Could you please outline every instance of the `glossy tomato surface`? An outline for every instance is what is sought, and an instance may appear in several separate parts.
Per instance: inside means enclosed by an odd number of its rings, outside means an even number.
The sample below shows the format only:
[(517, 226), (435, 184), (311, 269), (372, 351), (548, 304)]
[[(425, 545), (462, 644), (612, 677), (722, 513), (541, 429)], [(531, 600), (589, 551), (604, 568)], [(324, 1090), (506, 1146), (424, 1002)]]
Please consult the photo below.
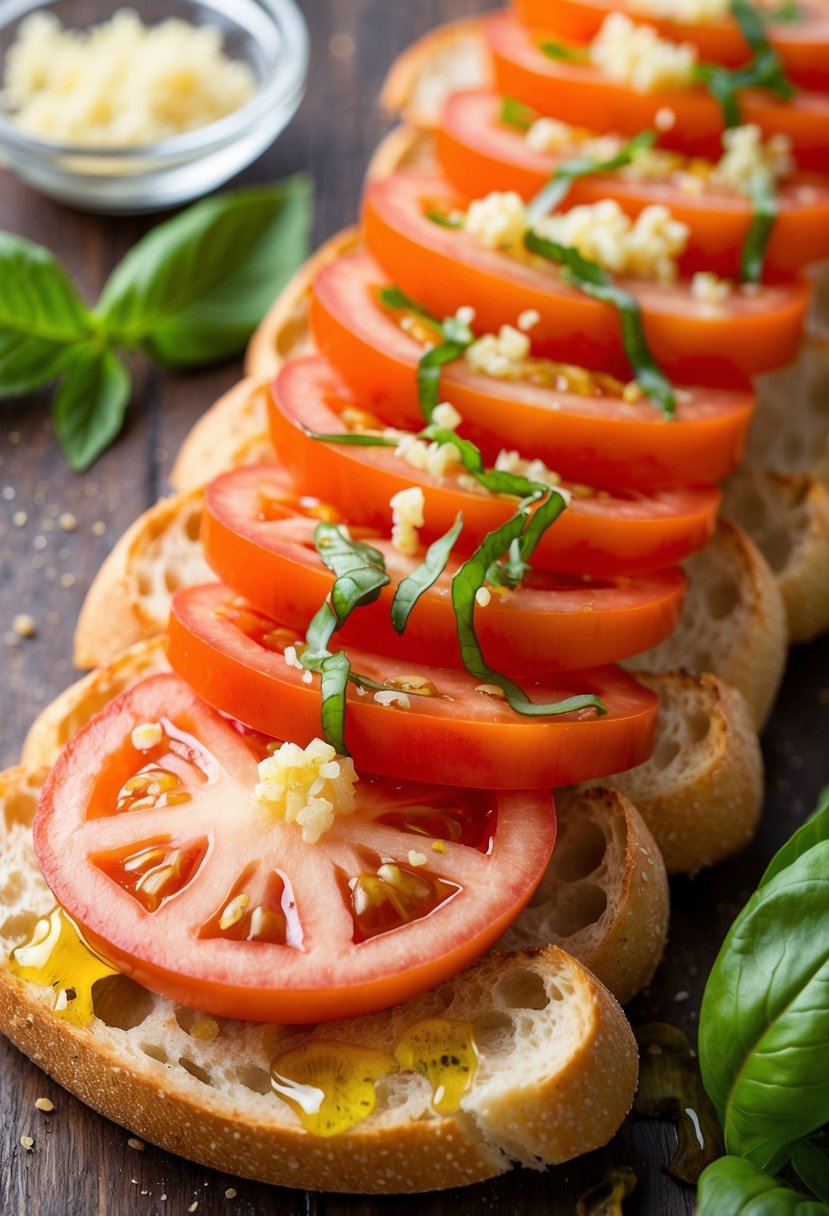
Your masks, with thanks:
[[(578, 43), (591, 41), (610, 12), (625, 11), (634, 21), (646, 23), (671, 40), (691, 43), (697, 47), (700, 60), (741, 67), (751, 57), (751, 51), (736, 21), (729, 17), (701, 23), (677, 22), (644, 13), (641, 7), (623, 0), (513, 0), (514, 13), (525, 26), (541, 29), (553, 29), (564, 39)], [(829, 90), (829, 9), (823, 0), (797, 0), (795, 18), (786, 20), (770, 20), (767, 26), (768, 39), (783, 61), (789, 79), (802, 88), (821, 91)], [(784, 5), (771, 5), (772, 12), (783, 9)]]
[[(507, 14), (497, 14), (485, 21), (486, 36), (492, 53), (496, 90), (530, 105), (542, 113), (598, 131), (619, 131), (631, 135), (654, 126), (658, 110), (668, 108), (677, 116), (674, 126), (661, 137), (665, 146), (712, 159), (719, 158), (724, 121), (720, 105), (702, 85), (659, 92), (639, 92), (609, 79), (589, 64), (566, 62), (546, 56), (539, 48), (544, 41), (560, 41), (555, 29), (529, 31)], [(781, 101), (766, 89), (742, 90), (739, 99), (743, 121), (757, 123), (767, 135), (782, 133), (791, 137), (794, 157), (801, 168), (829, 173), (829, 94), (801, 90), (789, 101)]]
[[(584, 154), (577, 138), (554, 154), (534, 151), (528, 144), (524, 132), (501, 121), (503, 99), (494, 93), (469, 91), (453, 95), (444, 108), (436, 146), (440, 166), (451, 183), (466, 195), (479, 198), (494, 190), (515, 190), (528, 200), (540, 190), (563, 159)], [(679, 263), (682, 274), (705, 270), (724, 276), (739, 277), (741, 251), (753, 220), (753, 207), (747, 196), (707, 183), (701, 193), (693, 193), (670, 181), (631, 178), (621, 171), (588, 176), (575, 180), (559, 210), (612, 197), (633, 217), (648, 205), (662, 205), (689, 228), (688, 246)], [(778, 213), (765, 256), (764, 278), (790, 274), (809, 262), (829, 256), (829, 182), (819, 174), (798, 172), (780, 183), (776, 192)]]
[[(503, 673), (516, 677), (606, 664), (644, 651), (672, 632), (679, 615), (686, 581), (682, 572), (675, 567), (654, 574), (597, 581), (532, 572), (517, 591), (493, 595), (490, 604), (476, 615), (480, 643)], [(202, 536), (206, 559), (220, 579), (269, 615), (276, 617), (303, 635), (311, 619), (331, 590), (334, 575), (323, 563), (314, 545), (314, 533), (321, 517), (335, 522), (340, 514), (326, 504), (298, 495), (280, 467), (260, 466), (237, 469), (219, 477), (207, 488)], [(438, 582), (417, 601), (402, 637), (392, 627), (390, 609), (396, 586), (423, 560), (423, 551), (408, 558), (377, 531), (348, 529), (353, 538), (367, 541), (381, 554), (390, 580), (377, 600), (353, 613), (340, 633), (344, 644), (405, 660), (426, 661), (435, 666), (462, 667), (450, 583), (462, 560), (453, 554)]]
[[(590, 367), (599, 366), (626, 379), (630, 375), (618, 312), (612, 304), (597, 301), (564, 282), (557, 265), (532, 256), (522, 259), (485, 246), (469, 233), (434, 222), (427, 214), (431, 208), (447, 213), (466, 206), (468, 201), (441, 177), (404, 171), (367, 187), (363, 214), (364, 238), (368, 250), (395, 284), (438, 316), (451, 315), (461, 303), (476, 309), (476, 324), (485, 332), (495, 332), (506, 317), (513, 318), (530, 308), (541, 315), (532, 332), (537, 353)], [(645, 333), (656, 361), (677, 383), (733, 384), (739, 378), (789, 363), (795, 356), (811, 292), (804, 278), (762, 287), (756, 292), (735, 291), (717, 307), (693, 297), (687, 280), (665, 285), (648, 280), (619, 278), (617, 282), (635, 297), (642, 311)]]
[[(463, 672), (386, 658), (347, 647), (353, 671), (397, 692), (410, 691), (400, 700), (348, 685), (345, 739), (359, 769), (394, 777), (482, 789), (549, 788), (615, 773), (643, 761), (650, 753), (658, 699), (619, 668), (608, 667), (555, 675), (522, 684), (531, 699), (544, 705), (579, 693), (600, 696), (609, 711), (601, 717), (591, 708), (555, 717), (530, 717), (516, 713), (491, 688)], [(304, 745), (320, 733), (320, 679), (287, 661), (284, 652), (292, 637), (282, 623), (260, 612), (219, 584), (181, 590), (175, 595), (169, 630), (170, 663), (209, 703), (266, 735), (286, 736)], [(429, 690), (421, 696), (410, 690), (415, 687)]]
[[(501, 379), (477, 373), (463, 357), (443, 368), (440, 395), (457, 407), (463, 418), (459, 433), (477, 443), (492, 462), (502, 448), (516, 449), (528, 457), (538, 457), (566, 478), (606, 487), (647, 488), (716, 482), (729, 473), (739, 460), (755, 397), (749, 391), (689, 388), (680, 390), (676, 417), (668, 421), (646, 398), (631, 402), (609, 392), (598, 395), (577, 394), (525, 379)], [(380, 290), (391, 282), (372, 259), (364, 255), (353, 255), (333, 261), (315, 278), (310, 317), (315, 342), (345, 380), (357, 400), (398, 427), (416, 429), (423, 425), (417, 392), (416, 366), (426, 347), (399, 323), (399, 315), (380, 304)], [(517, 316), (504, 313), (501, 321), (515, 324)]]
[[(446, 979), (489, 948), (525, 904), (543, 874), (555, 837), (555, 817), (550, 793), (486, 793), (362, 776), (356, 786), (357, 810), (339, 817), (317, 843), (305, 843), (300, 830), (256, 799), (257, 761), (265, 756), (267, 739), (250, 737), (213, 711), (178, 677), (161, 674), (121, 694), (74, 737), (46, 781), (34, 828), (35, 849), (47, 883), (96, 949), (140, 984), (193, 1008), (236, 1019), (306, 1023), (367, 1013), (399, 1002)], [(139, 750), (132, 741), (132, 729), (147, 722), (161, 725), (163, 737), (154, 747)], [(362, 884), (379, 899), (374, 918), (360, 908), (353, 893)], [(426, 863), (413, 868), (409, 851), (424, 852)]]
[[(391, 496), (414, 484), (423, 487), (425, 499), (423, 540), (432, 540), (450, 529), (459, 511), (463, 513), (464, 529), (458, 548), (470, 553), (487, 535), (514, 515), (517, 500), (461, 488), (455, 478), (438, 479), (425, 470), (415, 469), (389, 447), (356, 446), (317, 439), (314, 434), (348, 435), (341, 411), (354, 404), (344, 383), (322, 357), (291, 360), (273, 383), (269, 412), (272, 441), (281, 461), (303, 493), (312, 493), (332, 504), (351, 522), (387, 532), (392, 526)], [(539, 542), (532, 561), (536, 569), (600, 577), (658, 569), (672, 565), (705, 544), (713, 531), (720, 495), (714, 488), (680, 488), (647, 494), (640, 492), (580, 491)]]

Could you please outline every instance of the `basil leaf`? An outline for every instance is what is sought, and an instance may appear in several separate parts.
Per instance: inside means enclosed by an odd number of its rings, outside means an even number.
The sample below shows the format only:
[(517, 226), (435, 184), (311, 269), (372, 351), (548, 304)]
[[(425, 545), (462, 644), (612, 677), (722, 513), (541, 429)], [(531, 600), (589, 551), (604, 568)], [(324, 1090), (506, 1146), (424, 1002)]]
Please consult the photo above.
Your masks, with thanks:
[(539, 116), (537, 111), (512, 97), (503, 97), (499, 118), (501, 122), (518, 130), (525, 131), (529, 129)]
[(817, 1137), (804, 1141), (796, 1147), (792, 1155), (791, 1164), (798, 1176), (820, 1200), (829, 1205), (829, 1137), (825, 1132)]
[(752, 50), (756, 53), (768, 49), (769, 45), (766, 38), (765, 22), (759, 11), (750, 0), (730, 0), (731, 13), (737, 22), (744, 37)]
[(306, 257), (311, 206), (311, 185), (305, 177), (297, 176), (281, 184), (250, 189), (206, 199), (152, 230), (131, 249), (107, 282), (99, 303), (109, 335), (130, 348), (142, 344), (160, 364), (177, 367), (218, 360), (241, 349), (289, 277)]
[(404, 632), (411, 612), (421, 596), (432, 587), (445, 570), (453, 547), (463, 527), (463, 514), (459, 512), (452, 527), (441, 537), (436, 540), (430, 545), (422, 562), (407, 576), (399, 583), (394, 595), (391, 608), (391, 621), (396, 632), (401, 636)]
[(391, 582), (386, 572), (383, 555), (371, 546), (352, 541), (337, 525), (322, 523), (315, 528), (314, 537), (315, 547), (322, 560), (337, 576), (330, 593), (330, 602), (336, 621), (336, 628), (342, 627), (354, 609), (374, 602), (379, 598), (382, 588)]
[(422, 415), (427, 423), (431, 421), (432, 415), (440, 400), (440, 378), (443, 367), (461, 357), (470, 343), (463, 344), (455, 341), (448, 341), (429, 350), (423, 355), (418, 364), (417, 375), (418, 396)]
[(65, 372), (53, 401), (52, 411), (56, 435), (70, 467), (76, 472), (84, 472), (120, 432), (131, 391), (131, 378), (125, 366), (111, 350), (92, 344), (75, 349), (69, 357)]
[(84, 305), (65, 271), (47, 249), (10, 233), (0, 232), (0, 398), (25, 394), (56, 378), (64, 368), (75, 347), (95, 334), (97, 322)]
[(753, 205), (753, 218), (741, 252), (740, 272), (742, 280), (746, 282), (759, 283), (762, 279), (763, 268), (768, 244), (778, 215), (778, 204), (773, 183), (767, 179), (752, 185), (749, 192)]
[(480, 449), (471, 441), (460, 437), (452, 430), (431, 426), (422, 431), (423, 436), (440, 444), (452, 443), (458, 450), (461, 464), (478, 482), (493, 493), (512, 495), (519, 498), (536, 499), (549, 488), (544, 484), (532, 481), (524, 476), (494, 469), (486, 470)]
[(696, 64), (694, 77), (706, 86), (722, 108), (725, 127), (740, 125), (742, 117), (737, 94), (740, 90), (752, 88), (765, 88), (783, 100), (789, 100), (797, 91), (787, 76), (782, 61), (767, 39), (765, 30), (767, 18), (748, 0), (731, 0), (731, 11), (753, 54), (753, 58), (742, 68), (732, 70), (717, 64), (705, 63)]
[(434, 209), (426, 209), (424, 213), (426, 218), (435, 223), (441, 226), (453, 229), (459, 229), (463, 227), (463, 221), (459, 218), (454, 217), (450, 214)]
[(817, 844), (829, 840), (829, 786), (821, 792), (817, 809), (810, 817), (789, 839), (777, 852), (760, 880), (759, 887), (763, 886), (794, 862), (802, 855)]
[(350, 662), (344, 652), (339, 652), (325, 658), (320, 667), (322, 704), (321, 715), (321, 722), (324, 738), (339, 754), (345, 756), (349, 755), (345, 740), (345, 720), (347, 687), (351, 670)]
[[(532, 702), (526, 692), (510, 678), (492, 669), (485, 661), (474, 627), (474, 614), (477, 591), (484, 585), (489, 567), (506, 552), (514, 541), (519, 540), (527, 521), (527, 509), (520, 509), (513, 517), (496, 530), (488, 534), (480, 546), (460, 568), (452, 580), (452, 599), (462, 660), (465, 668), (473, 677), (501, 688), (510, 707), (519, 714), (530, 717), (559, 715), (587, 708), (595, 708), (601, 716), (607, 709), (600, 699), (591, 695), (573, 696), (554, 703), (540, 704)], [(553, 490), (549, 496), (558, 500), (556, 518), (566, 506), (565, 500)]]
[(323, 659), (329, 655), (329, 642), (339, 626), (338, 617), (326, 599), (317, 611), (308, 626), (306, 633), (306, 640), (307, 648), (300, 657), (300, 663), (308, 670), (320, 672)]
[(386, 306), (395, 310), (411, 311), (425, 318), (437, 326), (441, 325), (439, 320), (419, 303), (395, 286), (391, 285), (381, 289), (379, 296), (380, 302)]
[(616, 285), (599, 264), (583, 257), (576, 249), (542, 238), (531, 230), (525, 234), (524, 243), (527, 249), (549, 260), (563, 265), (562, 278), (593, 298), (613, 305), (619, 314), (622, 330), (622, 343), (636, 380), (643, 392), (662, 412), (666, 418), (672, 418), (676, 411), (676, 399), (670, 382), (654, 359), (646, 339), (641, 313), (638, 303), (632, 295)]
[(826, 1045), (829, 1040), (829, 840), (821, 840), (791, 862), (756, 891), (734, 923), (714, 965), (705, 990), (700, 1017), (699, 1058), (706, 1089), (718, 1108), (728, 1149), (774, 1172), (788, 1159), (792, 1145), (824, 1124), (829, 1110), (829, 1070), (826, 1065)]
[(304, 430), (307, 436), (317, 441), (348, 446), (370, 446), (397, 448), (400, 439), (360, 432), (317, 433), (309, 430)]
[(794, 1191), (750, 1162), (734, 1156), (726, 1156), (710, 1164), (701, 1175), (697, 1197), (696, 1216), (829, 1216), (829, 1206)]
[(632, 138), (614, 156), (602, 161), (590, 156), (577, 156), (561, 160), (549, 181), (528, 204), (526, 211), (528, 225), (532, 227), (543, 217), (555, 209), (566, 196), (575, 180), (582, 177), (616, 170), (630, 164), (638, 150), (654, 146), (657, 132), (644, 130)]
[(554, 41), (547, 40), (539, 44), (539, 49), (548, 57), (560, 61), (574, 63), (590, 63), (590, 53), (588, 48), (578, 46), (568, 45)]

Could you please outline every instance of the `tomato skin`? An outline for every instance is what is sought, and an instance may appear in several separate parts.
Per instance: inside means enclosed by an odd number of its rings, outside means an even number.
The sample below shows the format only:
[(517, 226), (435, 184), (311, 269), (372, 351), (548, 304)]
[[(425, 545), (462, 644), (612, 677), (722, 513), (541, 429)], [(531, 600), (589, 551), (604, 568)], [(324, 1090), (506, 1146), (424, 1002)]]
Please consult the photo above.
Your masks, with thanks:
[[(539, 576), (505, 599), (495, 596), (485, 612), (478, 613), (477, 630), (484, 653), (498, 656), (499, 670), (515, 678), (609, 663), (646, 650), (671, 633), (679, 617), (686, 579), (678, 568), (635, 579), (623, 578), (594, 586)], [(202, 537), (207, 560), (220, 579), (263, 611), (297, 629), (301, 637), (332, 586), (333, 576), (312, 549), (315, 521), (286, 508), (280, 519), (272, 506), (266, 519), (257, 518), (264, 491), (273, 502), (291, 486), (282, 470), (275, 466), (244, 467), (219, 476), (207, 489)], [(460, 561), (452, 559), (448, 572), (416, 603), (402, 638), (394, 630), (389, 616), (395, 585), (421, 560), (404, 557), (373, 535), (365, 538), (383, 552), (392, 584), (384, 588), (378, 600), (354, 612), (340, 633), (344, 643), (402, 660), (422, 661), (425, 655), (432, 666), (462, 667), (451, 600), (450, 578)]]
[[(427, 205), (449, 212), (465, 202), (443, 178), (406, 172), (369, 185), (364, 198), (363, 229), (367, 249), (397, 286), (439, 316), (451, 315), (460, 303), (476, 309), (476, 326), (483, 332), (495, 332), (506, 317), (515, 318), (525, 309), (536, 309), (541, 318), (532, 331), (534, 349), (539, 355), (601, 368), (627, 379), (631, 372), (623, 351), (619, 316), (613, 305), (596, 301), (564, 283), (554, 265), (526, 263), (485, 247), (465, 232), (436, 224), (424, 215)], [(649, 281), (620, 279), (641, 305), (645, 332), (655, 359), (676, 383), (727, 385), (744, 382), (744, 377), (791, 362), (795, 357), (810, 296), (810, 285), (800, 276), (784, 284), (763, 287), (759, 296), (733, 295), (715, 312), (692, 296), (687, 284), (664, 286)]]
[[(498, 95), (484, 92), (455, 93), (446, 104), (437, 134), (436, 152), (442, 172), (457, 189), (471, 197), (481, 197), (494, 190), (514, 190), (529, 200), (546, 182), (562, 157), (531, 151), (522, 132), (499, 122), (502, 100)], [(695, 196), (667, 183), (630, 180), (618, 173), (590, 175), (574, 182), (560, 210), (613, 197), (631, 217), (652, 204), (666, 205), (674, 218), (690, 227), (689, 243), (679, 263), (682, 275), (705, 269), (726, 277), (739, 278), (741, 251), (753, 220), (753, 209), (748, 197), (709, 188)], [(778, 214), (765, 256), (764, 280), (798, 271), (805, 263), (829, 257), (829, 183), (819, 175), (800, 173), (780, 184), (777, 191)], [(563, 156), (578, 154), (578, 144), (562, 151)]]
[[(371, 691), (362, 697), (349, 687), (345, 739), (359, 769), (395, 778), (484, 789), (543, 789), (595, 778), (639, 764), (650, 754), (658, 699), (620, 669), (611, 667), (564, 673), (526, 687), (533, 700), (545, 702), (578, 693), (594, 693), (606, 699), (609, 714), (597, 718), (593, 712), (536, 720), (515, 713), (501, 700), (475, 691), (479, 682), (467, 673), (381, 658), (348, 647), (353, 670), (381, 682), (393, 677), (418, 675), (431, 680), (444, 696), (411, 697), (408, 710), (375, 703)], [(219, 610), (233, 612), (231, 591), (219, 584), (181, 590), (174, 598), (169, 630), (170, 665), (209, 703), (264, 734), (290, 738), (304, 745), (320, 733), (319, 678), (305, 684), (301, 671), (287, 665), (282, 656), (258, 642)]]
[[(650, 402), (627, 403), (615, 398), (586, 398), (516, 381), (502, 381), (473, 372), (462, 359), (445, 367), (441, 377), (442, 394), (455, 405), (464, 419), (459, 432), (478, 444), (487, 458), (494, 461), (508, 433), (508, 445), (529, 456), (538, 456), (567, 479), (610, 487), (645, 489), (720, 481), (737, 465), (754, 405), (754, 394), (733, 390), (684, 390), (675, 419), (667, 423)], [(370, 258), (354, 254), (331, 263), (315, 279), (309, 319), (316, 344), (343, 377), (357, 400), (397, 426), (417, 430), (423, 424), (417, 396), (416, 367), (423, 350), (377, 302), (377, 292), (390, 281)]]
[[(392, 521), (389, 500), (394, 494), (415, 483), (426, 491), (424, 541), (446, 533), (461, 509), (466, 525), (457, 548), (467, 552), (514, 514), (515, 503), (490, 494), (482, 495), (443, 484), (395, 456), (392, 448), (350, 446), (316, 440), (308, 433), (327, 434), (345, 432), (335, 405), (349, 400), (345, 386), (323, 358), (294, 359), (282, 369), (272, 387), (269, 416), (272, 440), (281, 460), (303, 491), (313, 492), (336, 506), (351, 522), (390, 531)], [(597, 493), (591, 497), (576, 497), (538, 544), (532, 562), (536, 569), (600, 577), (658, 569), (674, 564), (705, 544), (712, 534), (721, 494), (713, 487), (660, 492), (654, 495)]]
[[(700, 60), (741, 67), (751, 56), (751, 50), (735, 20), (728, 18), (700, 24), (682, 23), (644, 14), (622, 0), (513, 0), (512, 7), (517, 18), (525, 27), (539, 29), (554, 28), (564, 40), (579, 43), (591, 41), (610, 12), (625, 11), (633, 20), (653, 26), (661, 36), (677, 41), (690, 42), (698, 48)], [(818, 91), (829, 91), (829, 16), (825, 5), (815, 0), (798, 0), (798, 21), (771, 24), (768, 30), (769, 41), (781, 57), (789, 78), (800, 88)]]
[[(475, 794), (413, 784), (410, 801), (495, 813), (489, 851), (447, 840), (442, 857), (432, 853), (426, 868), (459, 884), (457, 894), (429, 915), (357, 945), (335, 869), (362, 848), (406, 863), (407, 849), (421, 847), (424, 838), (380, 820), (387, 807), (406, 806), (405, 785), (362, 777), (357, 787), (358, 807), (353, 816), (340, 816), (318, 844), (304, 844), (299, 829), (263, 811), (255, 799), (256, 757), (236, 729), (207, 706), (179, 677), (161, 674), (115, 698), (74, 737), (46, 780), (34, 826), (34, 844), (44, 877), (94, 948), (136, 981), (190, 1007), (233, 1019), (302, 1023), (362, 1015), (392, 1005), (444, 981), (490, 947), (531, 896), (544, 871), (555, 839), (555, 815), (550, 793)], [(188, 738), (191, 752), (205, 761), (207, 777), (190, 780), (191, 801), (184, 806), (117, 812), (113, 804), (121, 782), (146, 763), (130, 744), (131, 728), (143, 721), (159, 721)], [(260, 865), (286, 877), (303, 948), (270, 941), (234, 941), (206, 931), (241, 876)], [(110, 856), (165, 838), (203, 838), (208, 845), (194, 875), (160, 907), (151, 912), (111, 876)]]
[[(607, 78), (592, 66), (555, 61), (537, 48), (545, 38), (555, 41), (560, 36), (554, 32), (527, 31), (510, 16), (497, 14), (485, 21), (485, 31), (492, 54), (496, 90), (561, 120), (600, 131), (616, 131), (631, 135), (654, 126), (657, 112), (667, 107), (676, 114), (676, 124), (661, 136), (663, 146), (716, 160), (721, 152), (721, 137), (724, 126), (721, 107), (702, 85), (666, 92), (639, 93)], [(782, 102), (760, 89), (743, 91), (739, 97), (743, 121), (757, 123), (767, 136), (778, 133), (787, 134), (792, 140), (794, 158), (799, 168), (829, 173), (829, 95), (802, 91), (790, 101)]]

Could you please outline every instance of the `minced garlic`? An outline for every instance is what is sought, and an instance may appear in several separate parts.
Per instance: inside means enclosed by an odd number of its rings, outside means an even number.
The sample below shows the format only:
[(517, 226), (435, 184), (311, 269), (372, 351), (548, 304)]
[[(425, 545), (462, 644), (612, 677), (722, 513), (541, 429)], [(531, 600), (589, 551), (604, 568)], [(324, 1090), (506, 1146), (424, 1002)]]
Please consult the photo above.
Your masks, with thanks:
[(271, 811), (302, 828), (303, 841), (314, 844), (333, 825), (336, 814), (351, 814), (356, 808), (355, 786), (358, 779), (352, 759), (338, 755), (332, 746), (315, 737), (305, 749), (293, 743), (283, 743), (276, 752), (258, 764), (260, 782), (256, 787), (256, 797)]
[(407, 556), (412, 556), (418, 552), (420, 545), (418, 531), (424, 524), (424, 509), (425, 501), (423, 490), (416, 486), (411, 486), (394, 494), (390, 500), (393, 523), (391, 534), (392, 545), (399, 552)]
[(527, 224), (524, 201), (516, 191), (499, 192), (495, 191), (470, 203), (466, 217), (465, 228), (468, 233), (478, 239), (481, 244), (494, 249), (508, 249), (520, 244), (527, 229)]
[(725, 301), (731, 293), (732, 287), (730, 282), (710, 272), (697, 272), (691, 277), (690, 288), (691, 295), (696, 299), (705, 303), (717, 305)]
[(127, 8), (117, 11), (109, 21), (84, 30), (65, 29), (51, 12), (33, 13), (20, 24), (17, 39), (8, 51), (2, 101), (19, 127), (34, 136), (56, 142), (95, 148), (139, 147), (207, 125), (241, 108), (252, 98), (258, 84), (249, 64), (231, 59), (223, 52), (221, 31), (212, 25), (196, 26), (177, 18), (146, 27), (136, 12)]
[(522, 476), (532, 481), (541, 483), (551, 486), (559, 487), (561, 480), (560, 475), (548, 467), (544, 461), (538, 458), (528, 459), (523, 458), (518, 451), (503, 449), (497, 455), (494, 468), (498, 471), (506, 472), (518, 476)]
[(774, 186), (779, 178), (787, 176), (794, 168), (790, 138), (784, 134), (773, 135), (764, 143), (761, 128), (756, 124), (750, 123), (726, 129), (722, 137), (724, 153), (712, 172), (712, 183), (746, 194), (756, 185)]
[(660, 37), (652, 26), (636, 25), (625, 13), (613, 12), (607, 16), (590, 47), (590, 61), (609, 79), (625, 84), (640, 93), (663, 92), (684, 88), (692, 83), (697, 57), (696, 47), (689, 43), (676, 43)]
[(675, 220), (664, 206), (654, 205), (644, 208), (633, 222), (614, 199), (605, 199), (595, 204), (577, 206), (566, 212), (545, 217), (536, 224), (536, 231), (540, 236), (563, 245), (575, 247), (585, 257), (595, 261), (612, 273), (637, 276), (663, 282), (673, 282), (677, 274), (676, 260), (686, 247), (689, 231), (687, 226)]
[(525, 374), (525, 363), (531, 349), (531, 343), (527, 334), (508, 324), (501, 326), (498, 334), (485, 334), (465, 350), (465, 359), (474, 371), (501, 379), (519, 379)]
[(730, 0), (630, 0), (630, 8), (637, 12), (656, 18), (690, 24), (704, 24), (720, 20), (731, 15)]

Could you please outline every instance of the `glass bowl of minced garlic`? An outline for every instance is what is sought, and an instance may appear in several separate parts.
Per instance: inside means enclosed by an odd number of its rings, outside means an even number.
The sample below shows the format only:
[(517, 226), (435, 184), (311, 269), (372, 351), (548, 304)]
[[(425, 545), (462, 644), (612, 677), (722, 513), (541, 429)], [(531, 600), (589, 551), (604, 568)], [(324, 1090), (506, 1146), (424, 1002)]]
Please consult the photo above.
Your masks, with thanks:
[(138, 213), (171, 207), (210, 192), (254, 161), (276, 138), (294, 114), (303, 94), (308, 62), (308, 35), (304, 19), (292, 0), (142, 0), (139, 11), (105, 0), (60, 0), (46, 5), (32, 0), (6, 0), (0, 6), (0, 160), (39, 191), (80, 208), (108, 213)]

